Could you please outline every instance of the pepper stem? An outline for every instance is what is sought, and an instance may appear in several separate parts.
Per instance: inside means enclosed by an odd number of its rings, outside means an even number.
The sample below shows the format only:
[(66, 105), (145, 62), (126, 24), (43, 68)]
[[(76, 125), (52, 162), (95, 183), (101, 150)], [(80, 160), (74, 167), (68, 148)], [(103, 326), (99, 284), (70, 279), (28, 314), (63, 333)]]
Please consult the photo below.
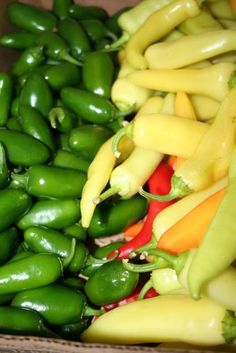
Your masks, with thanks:
[(165, 260), (173, 267), (178, 275), (183, 268), (183, 267), (186, 261), (187, 255), (188, 257), (189, 252), (188, 250), (183, 252), (176, 255), (170, 253), (166, 251), (156, 248), (157, 249), (152, 249), (147, 252), (148, 255), (152, 255), (156, 256), (161, 257)]
[(123, 117), (129, 115), (135, 111), (136, 104), (132, 104), (131, 106), (126, 109), (118, 109), (116, 113), (116, 117)]
[(191, 193), (192, 191), (188, 186), (188, 185), (184, 183), (183, 179), (179, 176), (173, 175), (171, 179), (171, 183), (172, 185), (171, 189), (169, 193), (165, 195), (160, 195), (152, 194), (148, 192), (144, 191), (142, 187), (139, 188), (139, 194), (144, 197), (150, 200), (161, 201), (169, 201), (173, 200), (177, 198), (183, 197)]
[(126, 269), (132, 272), (143, 273), (152, 271), (158, 268), (159, 268), (157, 263), (158, 262), (154, 261), (148, 263), (142, 264), (136, 264), (130, 263), (128, 259), (124, 259), (123, 258), (122, 263), (125, 268)]
[(102, 315), (105, 311), (106, 310), (100, 309), (96, 309), (92, 307), (88, 306), (86, 306), (84, 314), (84, 316), (93, 316)]
[(76, 66), (81, 66), (83, 65), (82, 62), (79, 61), (74, 58), (69, 54), (68, 53), (67, 51), (62, 50), (60, 53), (60, 57), (61, 59), (73, 64), (78, 65)]
[(233, 71), (228, 82), (228, 85), (230, 89), (231, 89), (236, 86), (236, 70), (234, 71)]
[(62, 122), (65, 116), (63, 109), (60, 107), (55, 107), (54, 109), (53, 107), (49, 113), (49, 120), (52, 127), (53, 128), (57, 128), (57, 120), (60, 124)]
[(236, 318), (233, 312), (228, 310), (227, 310), (224, 318), (222, 324), (223, 322), (223, 332), (222, 334), (226, 342), (227, 343), (231, 343), (235, 340), (236, 336)]
[(15, 181), (19, 182), (21, 184), (25, 186), (23, 187), (26, 187), (27, 181), (27, 173), (21, 174), (16, 173), (12, 172), (11, 174), (11, 178)]
[(105, 49), (108, 51), (112, 51), (116, 49), (117, 50), (119, 50), (123, 45), (124, 44), (128, 41), (130, 35), (128, 33), (124, 31), (121, 36), (120, 38), (119, 38), (111, 44), (106, 46)]
[(114, 187), (111, 187), (98, 196), (93, 199), (93, 203), (96, 205), (97, 205), (108, 198), (118, 193), (119, 193), (120, 189), (120, 188), (116, 186), (112, 186)]
[(155, 237), (151, 237), (153, 238), (147, 243), (142, 246), (139, 247), (133, 251), (129, 254), (129, 258), (132, 258), (136, 256), (141, 253), (147, 252), (151, 249), (155, 249), (157, 246), (157, 241)]
[(138, 300), (140, 300), (144, 299), (144, 298), (146, 294), (153, 286), (152, 280), (150, 278), (144, 285), (138, 295)]
[(118, 158), (120, 157), (120, 153), (118, 149), (119, 143), (122, 137), (127, 136), (131, 138), (132, 138), (132, 126), (134, 126), (130, 123), (127, 124), (127, 125), (122, 128), (113, 136), (112, 145), (112, 150), (116, 158)]

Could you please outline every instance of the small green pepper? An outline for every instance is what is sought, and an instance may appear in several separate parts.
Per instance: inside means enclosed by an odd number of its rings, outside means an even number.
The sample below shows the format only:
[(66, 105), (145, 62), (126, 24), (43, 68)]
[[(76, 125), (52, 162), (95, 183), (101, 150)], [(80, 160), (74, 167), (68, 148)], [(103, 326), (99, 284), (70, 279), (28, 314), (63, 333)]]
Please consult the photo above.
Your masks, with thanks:
[(78, 4), (72, 4), (69, 8), (69, 15), (74, 18), (78, 20), (82, 20), (87, 19), (94, 18), (98, 19), (102, 21), (106, 20), (109, 16), (105, 8), (99, 6), (89, 5), (85, 5), (85, 6)]
[(68, 109), (62, 106), (59, 106), (52, 108), (50, 112), (49, 113), (49, 120), (52, 127), (53, 128), (63, 133), (68, 133), (74, 128), (78, 125), (77, 118), (73, 112), (72, 112)]
[(0, 143), (0, 189), (4, 188), (5, 187), (9, 184), (10, 178), (9, 179), (10, 173), (10, 171), (8, 167), (7, 160), (6, 156), (5, 149), (1, 142)]
[(97, 124), (105, 124), (117, 119), (122, 116), (129, 115), (132, 111), (132, 110), (121, 112), (114, 106), (110, 100), (97, 94), (90, 92), (86, 90), (77, 88), (69, 87), (65, 87), (61, 90), (60, 94), (62, 102), (70, 109), (83, 119), (90, 122)]
[(59, 31), (59, 35), (65, 40), (69, 47), (71, 55), (75, 58), (79, 60), (83, 60), (87, 53), (91, 51), (91, 46), (88, 35), (80, 24), (79, 22), (72, 18), (68, 17), (63, 20), (59, 21), (58, 29)]
[(82, 81), (85, 89), (89, 91), (97, 94), (107, 98), (111, 98), (111, 91), (112, 85), (114, 78), (114, 65), (113, 61), (108, 53), (100, 51), (94, 51), (87, 55), (84, 61), (82, 69)]
[(73, 276), (69, 275), (69, 276), (65, 274), (65, 276), (61, 278), (60, 282), (58, 283), (62, 283), (62, 284), (70, 287), (76, 290), (83, 290), (84, 286), (86, 280), (82, 278), (75, 274), (75, 276)]
[(89, 18), (91, 19), (85, 19), (80, 21), (80, 23), (86, 32), (88, 36), (92, 42), (96, 42), (101, 40), (104, 38), (108, 38), (112, 40), (113, 41), (117, 40), (117, 38), (115, 34), (108, 29), (102, 21), (94, 18)]
[(77, 65), (67, 62), (63, 62), (56, 65), (50, 65), (46, 66), (45, 70), (43, 70), (43, 75), (46, 80), (51, 88), (56, 91), (58, 91), (64, 87), (67, 86), (78, 86), (80, 82), (80, 69)]
[(10, 189), (7, 188), (0, 190), (0, 231), (4, 230), (8, 227), (12, 225), (20, 218), (26, 214), (30, 209), (32, 205), (32, 200), (30, 196), (22, 190)]
[(55, 154), (51, 165), (64, 168), (72, 169), (80, 171), (87, 173), (90, 163), (90, 162), (83, 159), (75, 153), (71, 151), (69, 151), (62, 149), (58, 149)]
[(65, 17), (69, 16), (69, 9), (71, 5), (71, 0), (53, 0), (52, 5), (52, 10), (56, 17), (61, 20), (62, 19), (67, 18)]
[(25, 49), (18, 58), (15, 62), (13, 66), (11, 71), (13, 75), (18, 76), (22, 75), (27, 72), (34, 69), (40, 65), (44, 62), (45, 58), (43, 50), (43, 46), (33, 46), (35, 47), (30, 47)]
[(27, 289), (31, 289), (44, 286), (50, 284), (54, 282), (61, 277), (63, 269), (61, 260), (58, 256), (51, 254), (34, 254), (13, 262), (9, 262), (5, 264), (0, 267), (0, 294), (7, 294), (16, 293)]
[(20, 105), (29, 105), (39, 111), (46, 118), (53, 106), (53, 96), (48, 84), (44, 77), (37, 72), (33, 72), (33, 73), (29, 75), (21, 91), (20, 96)]
[(57, 25), (57, 21), (56, 17), (50, 12), (45, 9), (37, 7), (33, 5), (20, 2), (16, 1), (8, 2), (7, 11), (7, 16), (11, 23), (12, 23), (21, 29), (27, 31), (31, 32), (36, 33), (43, 31), (51, 31), (55, 29)]
[(86, 160), (92, 161), (101, 145), (113, 135), (112, 131), (106, 127), (101, 125), (85, 124), (72, 130), (71, 131), (69, 137), (69, 145), (71, 149), (79, 154), (83, 158)]
[(25, 230), (23, 235), (25, 242), (29, 248), (33, 251), (37, 253), (52, 253), (57, 255), (64, 259), (63, 266), (65, 262), (65, 265), (69, 271), (74, 272), (78, 272), (84, 265), (87, 258), (88, 252), (87, 248), (82, 242), (76, 241), (75, 243), (61, 232), (57, 230), (52, 229), (45, 227), (30, 227)]
[(83, 242), (85, 241), (87, 237), (87, 233), (85, 229), (77, 222), (75, 224), (65, 228), (64, 230), (63, 228), (63, 233), (67, 236), (71, 238), (74, 238), (78, 240)]
[(15, 335), (39, 336), (44, 337), (50, 337), (59, 338), (59, 336), (54, 333), (49, 329), (45, 325), (44, 321), (41, 316), (35, 311), (31, 310), (27, 310), (20, 308), (9, 306), (0, 306), (0, 332), (4, 334)]
[(79, 341), (80, 341), (80, 334), (88, 327), (89, 323), (89, 319), (87, 318), (83, 318), (83, 319), (75, 323), (67, 324), (63, 325), (59, 325), (56, 327), (55, 328), (55, 332), (61, 337), (68, 340)]
[[(30, 210), (22, 217), (21, 217), (17, 223), (18, 228), (23, 229), (23, 230), (31, 226), (46, 226), (53, 229), (63, 229), (75, 223), (79, 220), (80, 216), (80, 204), (79, 200), (73, 199), (58, 200), (40, 200), (35, 202)], [(0, 194), (1, 197), (1, 191)]]
[(25, 133), (20, 131), (4, 129), (0, 129), (0, 141), (4, 146), (6, 152), (7, 160), (11, 163), (16, 166), (22, 166), (26, 167), (31, 165), (44, 163), (48, 160), (50, 156), (50, 152), (47, 146), (38, 140), (31, 136)]
[(100, 310), (92, 309), (88, 305), (86, 296), (80, 291), (69, 287), (60, 283), (54, 283), (41, 288), (37, 288), (18, 293), (14, 298), (11, 304), (12, 306), (32, 310), (36, 310), (45, 320), (50, 325), (60, 325), (73, 323), (77, 322), (87, 316), (100, 312)]
[(6, 126), (7, 129), (11, 130), (22, 131), (22, 127), (20, 123), (19, 118), (17, 116), (13, 116), (9, 118), (8, 118)]
[(38, 35), (37, 42), (38, 45), (43, 45), (44, 47), (45, 53), (48, 58), (57, 60), (61, 61), (66, 61), (77, 65), (81, 65), (81, 63), (79, 62), (73, 57), (69, 54), (69, 48), (67, 44), (63, 38), (58, 34), (54, 32), (44, 31)]
[(12, 178), (24, 184), (26, 190), (28, 194), (38, 197), (43, 198), (58, 198), (62, 199), (75, 198), (79, 198), (81, 195), (83, 187), (86, 181), (86, 174), (82, 172), (75, 170), (51, 166), (49, 165), (33, 165), (23, 174), (12, 173)]
[(21, 50), (24, 50), (35, 45), (37, 36), (35, 33), (33, 33), (25, 31), (18, 31), (16, 32), (11, 32), (5, 33), (0, 36), (0, 45), (9, 48)]
[(17, 228), (14, 226), (10, 226), (0, 233), (0, 266), (4, 264), (12, 257), (14, 253), (19, 240), (19, 236)]
[(9, 74), (10, 73), (0, 72), (0, 126), (5, 126), (7, 121), (11, 104), (12, 94), (13, 96), (13, 81), (11, 75)]
[(147, 200), (145, 200), (139, 194), (128, 199), (119, 200), (114, 203), (104, 203), (96, 207), (95, 211), (88, 229), (88, 235), (93, 238), (96, 238), (110, 236), (122, 232), (125, 228), (143, 218), (147, 211)]
[(121, 261), (119, 260), (114, 260), (106, 263), (96, 270), (92, 275), (87, 281), (84, 288), (86, 295), (92, 304), (97, 305), (105, 305), (113, 303), (119, 300), (123, 299), (132, 293), (136, 287), (139, 279), (139, 274), (125, 269)]
[(46, 120), (39, 111), (32, 107), (28, 105), (21, 105), (19, 108), (19, 115), (18, 119), (21, 126), (22, 131), (32, 136), (46, 145), (51, 151), (55, 151), (55, 144), (54, 137), (52, 131), (49, 126), (48, 122)]

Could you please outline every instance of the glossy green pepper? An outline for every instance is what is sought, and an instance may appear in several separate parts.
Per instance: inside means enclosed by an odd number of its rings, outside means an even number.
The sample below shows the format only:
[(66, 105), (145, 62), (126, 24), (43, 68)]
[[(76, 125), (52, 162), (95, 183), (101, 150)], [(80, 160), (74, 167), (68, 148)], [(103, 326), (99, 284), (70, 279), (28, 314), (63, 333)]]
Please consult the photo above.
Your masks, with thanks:
[(20, 131), (4, 129), (0, 129), (0, 141), (4, 146), (7, 156), (7, 160), (15, 166), (22, 166), (27, 167), (35, 164), (39, 164), (44, 163), (48, 160), (50, 156), (50, 152), (47, 146), (38, 140), (31, 136), (25, 133)]
[(128, 199), (119, 200), (114, 203), (109, 202), (100, 204), (96, 208), (89, 227), (88, 230), (88, 235), (93, 238), (105, 237), (120, 233), (130, 225), (136, 222), (144, 217), (147, 211), (147, 200), (143, 200), (145, 199), (139, 195), (136, 195)]
[(106, 127), (101, 125), (85, 124), (72, 130), (71, 131), (69, 137), (69, 145), (71, 149), (79, 154), (83, 158), (86, 160), (92, 161), (101, 145), (113, 135), (112, 131)]
[(90, 92), (86, 90), (77, 88), (69, 87), (63, 87), (60, 93), (60, 96), (62, 101), (66, 106), (77, 114), (83, 119), (90, 122), (97, 124), (105, 124), (115, 120), (122, 116), (128, 115), (132, 112), (131, 110), (124, 112), (119, 111), (113, 104), (110, 100), (97, 94)]
[(17, 223), (18, 228), (23, 229), (23, 230), (31, 226), (46, 226), (53, 229), (63, 229), (75, 223), (79, 220), (80, 216), (80, 204), (79, 200), (73, 199), (59, 199), (55, 200), (40, 200), (35, 202), (30, 210), (22, 217), (21, 217)]
[(53, 97), (52, 92), (46, 80), (38, 72), (34, 72), (29, 75), (21, 91), (20, 96), (20, 105), (29, 105), (39, 111), (43, 116), (47, 117), (49, 113), (53, 106)]
[(49, 120), (52, 127), (53, 128), (63, 133), (69, 133), (72, 129), (78, 125), (77, 118), (73, 112), (66, 108), (62, 106), (58, 106), (53, 108), (52, 108), (50, 112), (49, 113)]
[(38, 35), (37, 42), (38, 45), (43, 45), (45, 53), (48, 58), (57, 60), (62, 61), (66, 61), (77, 65), (81, 65), (81, 63), (77, 61), (74, 57), (70, 55), (69, 51), (69, 47), (66, 42), (59, 34), (55, 32), (43, 31)]
[(58, 282), (60, 283), (76, 290), (83, 290), (84, 286), (86, 280), (83, 278), (77, 276), (79, 275), (75, 274), (75, 276), (71, 276), (71, 274), (67, 275), (66, 273), (65, 276), (61, 278), (62, 279)]
[(45, 254), (41, 253), (39, 254), (34, 254), (19, 260), (13, 262), (9, 262), (5, 264), (0, 267), (0, 294), (7, 294), (16, 293), (24, 290), (31, 289), (44, 286), (50, 284), (54, 282), (62, 276), (63, 269), (61, 259), (57, 256), (53, 254)]
[(51, 151), (55, 151), (55, 142), (53, 134), (47, 121), (38, 110), (28, 105), (21, 105), (19, 108), (19, 115), (18, 119), (21, 126), (22, 131), (40, 141), (46, 145)]
[(88, 19), (85, 19), (80, 21), (80, 23), (86, 32), (91, 41), (94, 42), (102, 40), (104, 38), (108, 38), (114, 41), (117, 39), (116, 35), (108, 29), (102, 21), (98, 19), (92, 18)]
[(82, 81), (85, 89), (89, 91), (97, 94), (107, 98), (111, 98), (111, 88), (113, 83), (115, 66), (113, 61), (108, 53), (100, 51), (94, 51), (87, 55), (84, 61), (82, 69)]
[(77, 222), (75, 224), (65, 228), (64, 230), (63, 228), (63, 233), (67, 236), (71, 238), (74, 238), (80, 241), (84, 242), (87, 238), (87, 233), (85, 229)]
[(87, 178), (85, 173), (75, 170), (51, 166), (49, 165), (35, 165), (31, 167), (23, 174), (12, 173), (12, 178), (24, 184), (26, 190), (28, 194), (41, 198), (59, 198), (61, 199), (78, 198), (81, 196), (82, 190)]
[(89, 319), (87, 318), (83, 318), (83, 319), (75, 323), (67, 324), (63, 325), (59, 325), (55, 328), (55, 332), (61, 337), (68, 340), (79, 341), (80, 341), (80, 334), (88, 327), (89, 323)]
[(113, 260), (104, 264), (94, 272), (90, 278), (87, 281), (84, 288), (86, 295), (92, 304), (97, 305), (105, 305), (113, 303), (119, 300), (123, 299), (132, 293), (136, 287), (139, 280), (139, 274), (125, 269), (121, 261), (119, 260)]
[(72, 239), (68, 237), (61, 232), (57, 230), (52, 229), (45, 227), (30, 227), (25, 230), (23, 235), (25, 242), (29, 248), (33, 251), (37, 253), (51, 253), (56, 254), (63, 259), (63, 266), (67, 267), (68, 270), (72, 272), (78, 272), (84, 265), (86, 261), (88, 255), (88, 251), (86, 246), (82, 242), (78, 241), (72, 241)]
[(30, 209), (32, 205), (32, 200), (30, 196), (22, 190), (10, 189), (6, 188), (1, 190), (0, 191), (0, 231), (2, 231), (14, 224), (17, 220), (26, 214)]
[(69, 9), (71, 5), (71, 0), (53, 0), (52, 5), (52, 10), (56, 17), (61, 20), (62, 19), (67, 18), (65, 17), (69, 16)]
[(11, 23), (12, 23), (21, 29), (27, 31), (37, 33), (43, 31), (51, 31), (55, 29), (57, 25), (57, 18), (50, 12), (45, 9), (37, 7), (33, 5), (20, 2), (16, 1), (13, 1), (8, 4), (7, 9), (7, 16)]
[(95, 18), (100, 20), (102, 21), (106, 20), (109, 16), (105, 8), (98, 6), (90, 5), (86, 5), (84, 6), (80, 4), (72, 4), (69, 9), (69, 15), (74, 18), (78, 20), (82, 20), (91, 18)]
[(54, 283), (43, 287), (25, 291), (17, 294), (14, 298), (11, 305), (15, 307), (23, 308), (37, 311), (45, 320), (50, 325), (60, 325), (73, 323), (77, 322), (87, 316), (91, 316), (92, 312), (97, 313), (102, 312), (89, 307), (86, 297), (82, 292), (69, 287), (60, 283)]
[(17, 246), (19, 240), (19, 236), (17, 228), (15, 226), (11, 226), (3, 230), (0, 234), (0, 266), (6, 263), (13, 255)]
[(75, 58), (83, 61), (84, 57), (91, 51), (91, 46), (88, 35), (79, 22), (74, 19), (70, 17), (68, 17), (63, 20), (59, 21), (58, 27), (59, 33), (60, 36), (65, 40), (69, 47), (71, 55)]
[(9, 184), (10, 178), (10, 169), (9, 171), (7, 160), (4, 146), (0, 142), (0, 189), (1, 189), (5, 187)]
[(0, 72), (0, 127), (5, 126), (9, 115), (10, 106), (13, 93), (13, 83), (12, 76), (8, 73), (4, 72)]
[(27, 310), (11, 306), (0, 306), (0, 332), (4, 334), (15, 335), (21, 335), (46, 337), (50, 337), (59, 338), (59, 336), (54, 333), (44, 325), (46, 324), (40, 314), (35, 311), (31, 310)]
[(65, 62), (63, 62), (56, 65), (47, 65), (45, 69), (44, 71), (43, 69), (43, 75), (46, 80), (51, 88), (56, 91), (58, 91), (64, 87), (67, 86), (78, 86), (80, 82), (80, 68), (76, 65), (71, 63)]
[(18, 76), (22, 75), (27, 72), (34, 69), (40, 65), (44, 62), (45, 58), (43, 50), (43, 46), (33, 46), (35, 47), (30, 47), (25, 49), (14, 63), (14, 64), (11, 71), (13, 75)]
[(35, 33), (24, 31), (18, 31), (16, 32), (11, 32), (5, 33), (0, 36), (0, 45), (9, 48), (15, 49), (22, 50), (26, 49), (35, 45), (37, 36)]
[(64, 168), (72, 169), (80, 171), (87, 173), (90, 163), (90, 162), (85, 160), (72, 151), (68, 151), (63, 149), (58, 149), (55, 154), (51, 165)]

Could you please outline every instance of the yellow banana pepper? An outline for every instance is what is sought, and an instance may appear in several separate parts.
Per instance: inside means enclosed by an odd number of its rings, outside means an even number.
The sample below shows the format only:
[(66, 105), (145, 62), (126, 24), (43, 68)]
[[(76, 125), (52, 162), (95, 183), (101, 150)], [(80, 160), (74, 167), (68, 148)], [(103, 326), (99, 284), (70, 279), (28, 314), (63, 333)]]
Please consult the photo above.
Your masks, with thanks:
[(183, 69), (156, 69), (138, 70), (127, 76), (131, 81), (140, 86), (155, 90), (167, 92), (176, 92), (182, 90), (189, 94), (203, 95), (219, 101), (222, 101), (228, 92), (230, 85), (233, 85), (235, 76), (236, 64), (232, 63), (218, 63), (205, 68), (199, 69), (181, 68)]
[(147, 19), (143, 24), (129, 39), (126, 45), (125, 50), (127, 60), (130, 65), (137, 69), (143, 69), (147, 68), (147, 63), (145, 58), (143, 54), (146, 48), (151, 44), (157, 41), (166, 35), (177, 26), (189, 17), (197, 15), (200, 11), (199, 7), (195, 0), (175, 0), (161, 9), (156, 11), (151, 15)]
[(235, 30), (228, 30), (222, 29), (224, 30), (196, 33), (198, 34), (187, 35), (173, 41), (156, 43), (152, 45), (146, 50), (145, 55), (149, 68), (154, 69), (175, 69), (183, 67), (205, 60), (213, 58), (218, 55), (236, 50), (235, 35)]
[(219, 108), (220, 102), (206, 96), (196, 95), (190, 95), (190, 98), (199, 121), (208, 121), (215, 118), (216, 115)]
[(226, 342), (232, 342), (236, 335), (236, 319), (233, 314), (226, 310), (225, 307), (206, 297), (202, 297), (198, 302), (188, 295), (161, 295), (156, 297), (136, 301), (113, 309), (102, 315), (96, 320), (82, 333), (81, 338), (83, 342), (90, 342), (116, 344), (135, 344), (148, 343), (173, 342), (184, 342), (199, 345), (211, 346), (224, 344)]
[(232, 20), (236, 19), (236, 15), (230, 5), (230, 1), (228, 0), (217, 0), (217, 1), (210, 2), (212, 1), (206, 1), (206, 4), (208, 8), (212, 14), (215, 18), (222, 18)]

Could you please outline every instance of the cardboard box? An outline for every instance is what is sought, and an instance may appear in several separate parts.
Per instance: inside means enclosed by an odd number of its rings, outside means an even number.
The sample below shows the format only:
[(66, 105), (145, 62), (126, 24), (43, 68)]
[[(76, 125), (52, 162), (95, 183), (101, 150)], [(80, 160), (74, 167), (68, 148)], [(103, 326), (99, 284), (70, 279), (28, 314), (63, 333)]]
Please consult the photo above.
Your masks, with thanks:
[[(225, 353), (230, 352), (236, 352), (236, 346), (227, 346), (227, 345), (214, 348), (205, 347), (197, 347), (184, 344), (167, 344), (158, 346), (154, 345), (134, 345), (130, 346), (122, 345), (112, 345), (83, 343), (65, 340), (26, 336), (17, 336), (0, 334), (0, 352), (9, 353), (24, 353), (28, 352), (35, 353), (104, 353), (212, 353), (221, 352)], [(137, 4), (140, 0), (117, 0), (113, 1), (107, 0), (76, 0), (81, 4), (96, 5), (105, 7), (110, 14), (126, 6), (131, 6)], [(11, 65), (17, 56), (17, 52), (13, 50), (0, 47), (0, 71), (8, 70)], [(8, 22), (6, 15), (6, 10), (7, 4), (12, 0), (0, 0), (0, 34), (14, 29), (14, 26)], [(40, 7), (51, 8), (52, 4), (52, 0), (20, 0), (23, 2), (33, 4)]]

